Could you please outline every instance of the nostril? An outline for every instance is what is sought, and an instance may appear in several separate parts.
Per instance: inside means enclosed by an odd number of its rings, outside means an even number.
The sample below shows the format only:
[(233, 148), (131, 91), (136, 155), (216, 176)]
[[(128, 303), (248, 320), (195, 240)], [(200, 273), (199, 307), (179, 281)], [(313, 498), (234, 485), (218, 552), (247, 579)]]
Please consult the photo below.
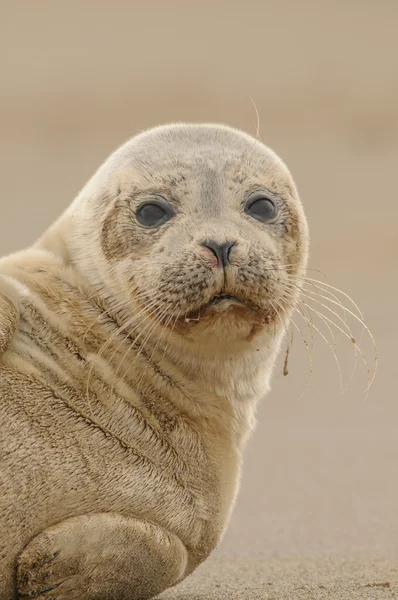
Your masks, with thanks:
[(228, 265), (230, 261), (230, 254), (232, 249), (235, 245), (235, 242), (228, 241), (224, 243), (220, 244), (212, 240), (207, 240), (201, 245), (212, 251), (218, 260), (218, 265), (222, 265), (224, 267)]
[(229, 242), (225, 244), (225, 254), (227, 262), (230, 262), (230, 256), (231, 250), (235, 244), (234, 242)]

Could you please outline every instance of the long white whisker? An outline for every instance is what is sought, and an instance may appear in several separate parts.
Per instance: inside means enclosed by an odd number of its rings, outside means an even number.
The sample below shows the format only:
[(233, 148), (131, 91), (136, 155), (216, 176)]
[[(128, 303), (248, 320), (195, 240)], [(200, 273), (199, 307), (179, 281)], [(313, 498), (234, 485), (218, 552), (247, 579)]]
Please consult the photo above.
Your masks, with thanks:
[[(306, 348), (307, 352), (308, 359), (309, 365), (309, 373), (304, 390), (303, 391), (298, 400), (300, 400), (304, 396), (310, 385), (312, 377), (313, 371), (313, 367), (311, 350), (309, 345), (303, 333), (292, 317), (290, 320), (290, 322), (298, 332)], [(286, 314), (286, 310), (280, 302), (276, 301), (278, 306), (282, 312)], [(273, 303), (270, 304), (273, 306)]]
[[(145, 314), (142, 310), (142, 313), (139, 311), (136, 313), (123, 325), (116, 330), (101, 347), (97, 355), (99, 359), (103, 353), (108, 346), (126, 329), (130, 327), (142, 314)], [(86, 389), (86, 393), (87, 401), (91, 415), (92, 415), (91, 405), (90, 400), (89, 386), (93, 369), (93, 363), (91, 363), (89, 369), (87, 379)], [(151, 315), (146, 315), (145, 320)]]

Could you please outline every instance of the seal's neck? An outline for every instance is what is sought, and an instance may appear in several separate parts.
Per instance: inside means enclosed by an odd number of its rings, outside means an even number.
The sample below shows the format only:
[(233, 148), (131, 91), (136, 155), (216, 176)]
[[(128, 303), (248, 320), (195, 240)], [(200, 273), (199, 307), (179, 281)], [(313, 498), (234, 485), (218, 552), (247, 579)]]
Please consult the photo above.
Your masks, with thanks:
[[(233, 352), (225, 352), (224, 356), (219, 354), (214, 355), (210, 346), (206, 354), (195, 352), (194, 348), (183, 351), (172, 346), (167, 350), (165, 358), (175, 366), (176, 372), (181, 374), (181, 378), (192, 383), (197, 395), (203, 399), (204, 406), (212, 408), (216, 406), (222, 411), (232, 430), (239, 448), (242, 452), (248, 438), (255, 427), (256, 420), (255, 416), (259, 401), (263, 399), (270, 389), (270, 380), (281, 340), (282, 334), (274, 337), (271, 344), (263, 344)], [(210, 409), (209, 414), (215, 414)]]
[(219, 347), (216, 351), (210, 340), (207, 348), (197, 347), (193, 344), (187, 346), (183, 344), (171, 343), (166, 349), (164, 356), (169, 361), (182, 373), (185, 378), (213, 393), (218, 396), (241, 403), (246, 402), (251, 402), (265, 395), (268, 390), (273, 368), (282, 338), (283, 332), (276, 328), (271, 331), (264, 331), (255, 339), (250, 342), (235, 343), (229, 347), (227, 343), (223, 352)]

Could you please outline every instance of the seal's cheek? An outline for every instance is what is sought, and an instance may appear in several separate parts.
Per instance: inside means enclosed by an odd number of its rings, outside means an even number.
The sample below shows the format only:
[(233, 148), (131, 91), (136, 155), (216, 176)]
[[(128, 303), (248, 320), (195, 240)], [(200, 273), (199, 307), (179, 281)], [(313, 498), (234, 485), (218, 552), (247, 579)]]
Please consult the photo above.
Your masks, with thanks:
[(145, 237), (142, 232), (137, 231), (138, 227), (134, 226), (132, 218), (131, 211), (126, 202), (121, 199), (116, 199), (109, 208), (105, 216), (102, 227), (100, 241), (101, 249), (107, 260), (112, 261), (120, 261), (132, 254), (136, 254), (139, 249), (145, 245)]
[(118, 203), (115, 201), (108, 211), (105, 217), (102, 228), (100, 242), (102, 251), (106, 258), (111, 261), (125, 257), (121, 254), (120, 244), (116, 244), (119, 237), (119, 229), (120, 207)]
[(118, 198), (112, 203), (107, 212), (104, 219), (101, 232), (100, 241), (101, 249), (106, 259), (113, 262), (122, 260), (129, 257), (138, 258), (147, 256), (151, 252), (159, 238), (160, 232), (154, 229), (150, 230), (144, 229), (137, 224), (128, 201), (123, 199)]

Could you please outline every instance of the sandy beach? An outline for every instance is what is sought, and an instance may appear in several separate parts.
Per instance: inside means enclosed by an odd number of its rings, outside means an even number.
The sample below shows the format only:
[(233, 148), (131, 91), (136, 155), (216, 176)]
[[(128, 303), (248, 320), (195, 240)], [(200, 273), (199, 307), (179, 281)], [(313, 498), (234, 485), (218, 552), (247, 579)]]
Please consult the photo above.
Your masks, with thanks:
[(159, 600), (283, 600), (389, 600), (398, 597), (398, 575), (395, 561), (378, 561), (372, 562), (348, 561), (333, 559), (328, 560), (258, 559), (240, 557), (234, 560), (228, 559), (216, 559), (199, 569), (196, 576), (176, 588), (158, 596)]

